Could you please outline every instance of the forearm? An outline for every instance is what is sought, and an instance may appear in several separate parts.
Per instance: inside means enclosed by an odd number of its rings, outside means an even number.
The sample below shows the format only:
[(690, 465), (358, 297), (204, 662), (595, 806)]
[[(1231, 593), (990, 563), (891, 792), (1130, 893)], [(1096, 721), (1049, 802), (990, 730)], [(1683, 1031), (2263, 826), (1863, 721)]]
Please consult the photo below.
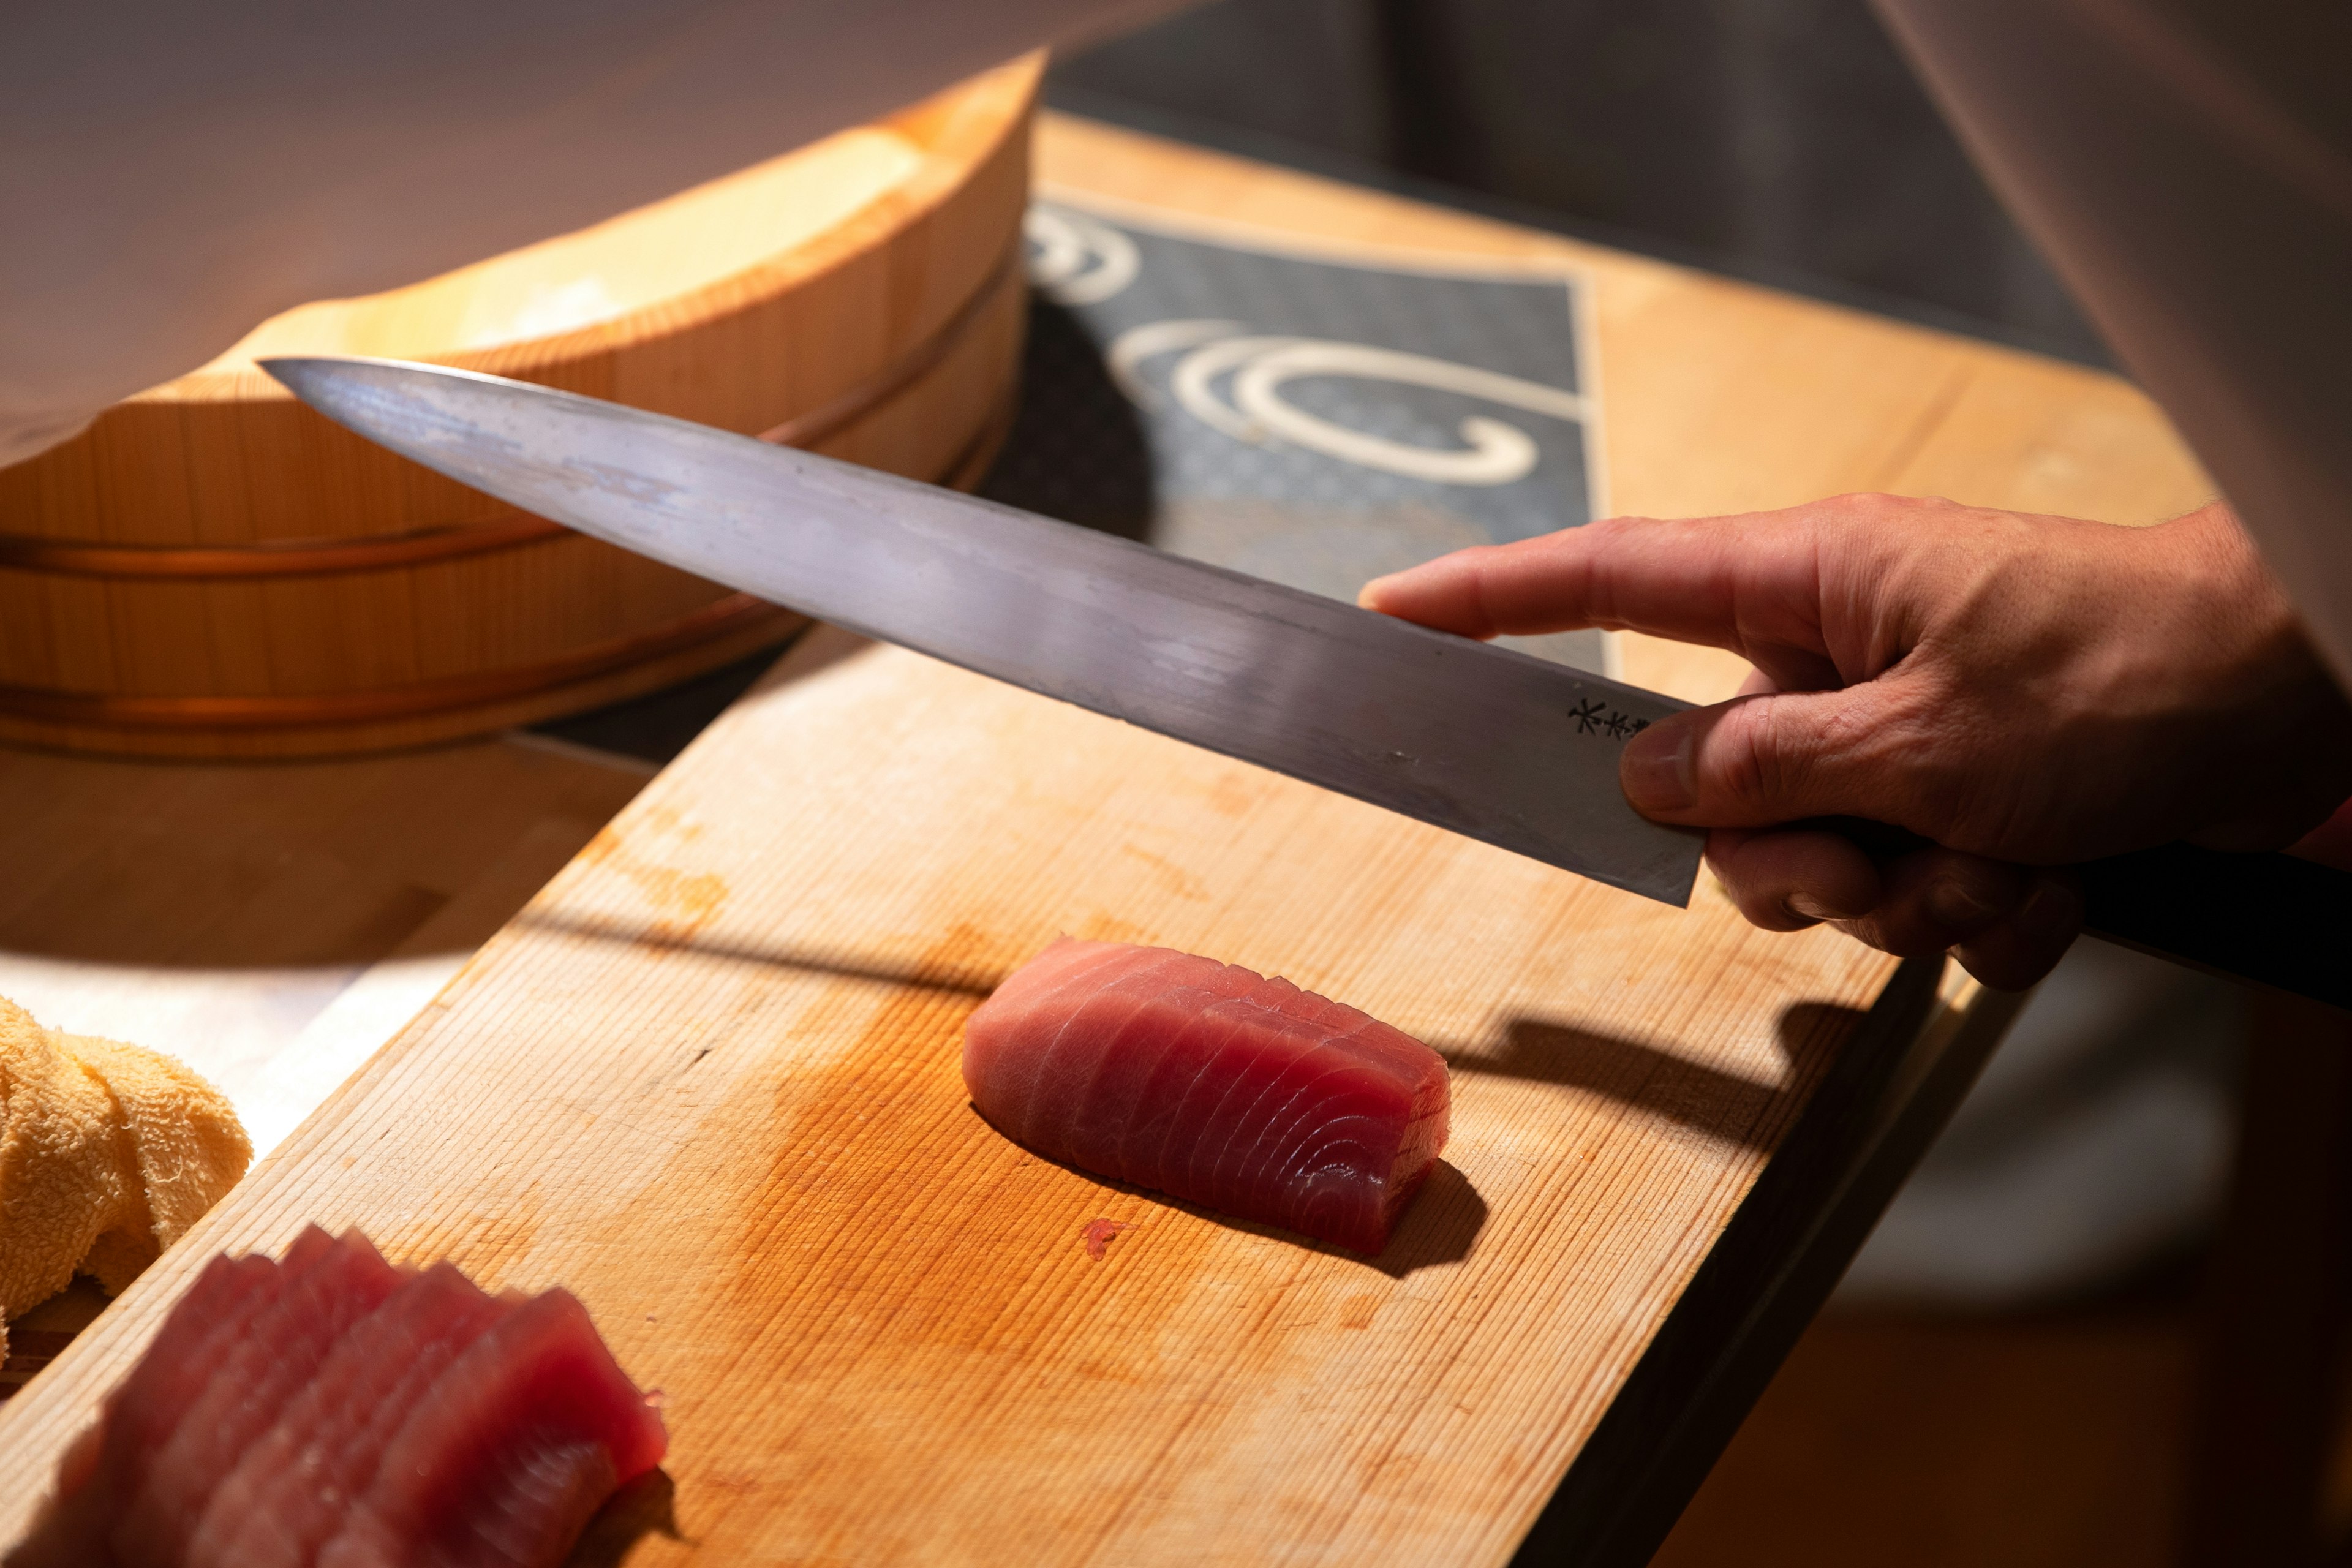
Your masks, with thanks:
[(881, 113), (1019, 52), (1172, 9), (1171, 0), (696, 0), (656, 7), (614, 0), (413, 0), (397, 7), (259, 3), (224, 6), (94, 2), (27, 8), (0, 52), (0, 203), (9, 238), (0, 248), (0, 465), (62, 438), (108, 404), (204, 363), (267, 316), (302, 301), (386, 289), (612, 215)]

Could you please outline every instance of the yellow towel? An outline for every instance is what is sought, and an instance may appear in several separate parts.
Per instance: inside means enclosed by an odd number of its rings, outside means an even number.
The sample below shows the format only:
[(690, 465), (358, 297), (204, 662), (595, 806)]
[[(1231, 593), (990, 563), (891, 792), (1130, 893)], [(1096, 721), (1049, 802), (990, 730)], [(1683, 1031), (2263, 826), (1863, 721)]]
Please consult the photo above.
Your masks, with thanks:
[(227, 1101), (194, 1072), (169, 1057), (141, 1047), (44, 1029), (21, 1009), (0, 997), (0, 1356), (6, 1352), (6, 1321), (63, 1289), (76, 1271), (92, 1274), (110, 1293), (118, 1292), (228, 1190), (251, 1162), (251, 1144)]

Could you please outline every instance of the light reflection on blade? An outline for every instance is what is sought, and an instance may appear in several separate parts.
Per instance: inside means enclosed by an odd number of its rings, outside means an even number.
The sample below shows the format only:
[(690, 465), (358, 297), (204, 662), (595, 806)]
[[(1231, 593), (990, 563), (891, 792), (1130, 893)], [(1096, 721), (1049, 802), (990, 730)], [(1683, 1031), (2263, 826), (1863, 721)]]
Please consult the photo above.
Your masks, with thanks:
[(1647, 822), (1623, 801), (1616, 768), (1625, 737), (1685, 705), (1673, 700), (975, 498), (640, 410), (466, 371), (377, 360), (281, 357), (263, 366), (321, 413), (415, 460), (516, 505), (655, 559), (857, 632), (1277, 771), (1668, 903), (1686, 905), (1700, 858), (1701, 835)]

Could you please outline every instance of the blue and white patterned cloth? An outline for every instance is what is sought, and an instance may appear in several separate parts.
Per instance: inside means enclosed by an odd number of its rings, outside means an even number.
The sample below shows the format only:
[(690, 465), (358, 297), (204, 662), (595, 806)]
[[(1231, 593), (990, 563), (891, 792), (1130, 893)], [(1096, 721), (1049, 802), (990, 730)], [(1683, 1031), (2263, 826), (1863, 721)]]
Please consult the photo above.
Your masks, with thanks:
[[(1173, 552), (1336, 597), (1351, 598), (1366, 580), (1465, 546), (1528, 538), (1588, 521), (1596, 511), (1593, 418), (1571, 279), (1377, 268), (1215, 243), (1041, 203), (1030, 215), (1031, 271), (1037, 289), (1021, 417), (984, 493), (1031, 510), (1143, 539)], [(1605, 647), (1598, 632), (1511, 640), (1540, 655), (1601, 672)]]

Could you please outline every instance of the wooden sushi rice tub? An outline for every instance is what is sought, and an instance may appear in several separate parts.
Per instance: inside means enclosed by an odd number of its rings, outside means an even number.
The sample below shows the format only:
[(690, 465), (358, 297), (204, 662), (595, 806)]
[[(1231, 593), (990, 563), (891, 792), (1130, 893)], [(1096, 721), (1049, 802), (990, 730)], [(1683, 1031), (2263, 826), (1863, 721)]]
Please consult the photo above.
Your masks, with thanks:
[(385, 294), (308, 304), (267, 321), (211, 363), (117, 405), (68, 444), (0, 471), (0, 741), (119, 753), (223, 757), (321, 754), (415, 744), (509, 726), (637, 695), (770, 646), (798, 623), (789, 613), (524, 514), (385, 452), (300, 405), (253, 363), (273, 353), (345, 353), (432, 361), (561, 386), (936, 481), (970, 484), (983, 473), (1008, 423), (1026, 309), (1019, 248), (1040, 58), (975, 77), (911, 109), (596, 226)]

